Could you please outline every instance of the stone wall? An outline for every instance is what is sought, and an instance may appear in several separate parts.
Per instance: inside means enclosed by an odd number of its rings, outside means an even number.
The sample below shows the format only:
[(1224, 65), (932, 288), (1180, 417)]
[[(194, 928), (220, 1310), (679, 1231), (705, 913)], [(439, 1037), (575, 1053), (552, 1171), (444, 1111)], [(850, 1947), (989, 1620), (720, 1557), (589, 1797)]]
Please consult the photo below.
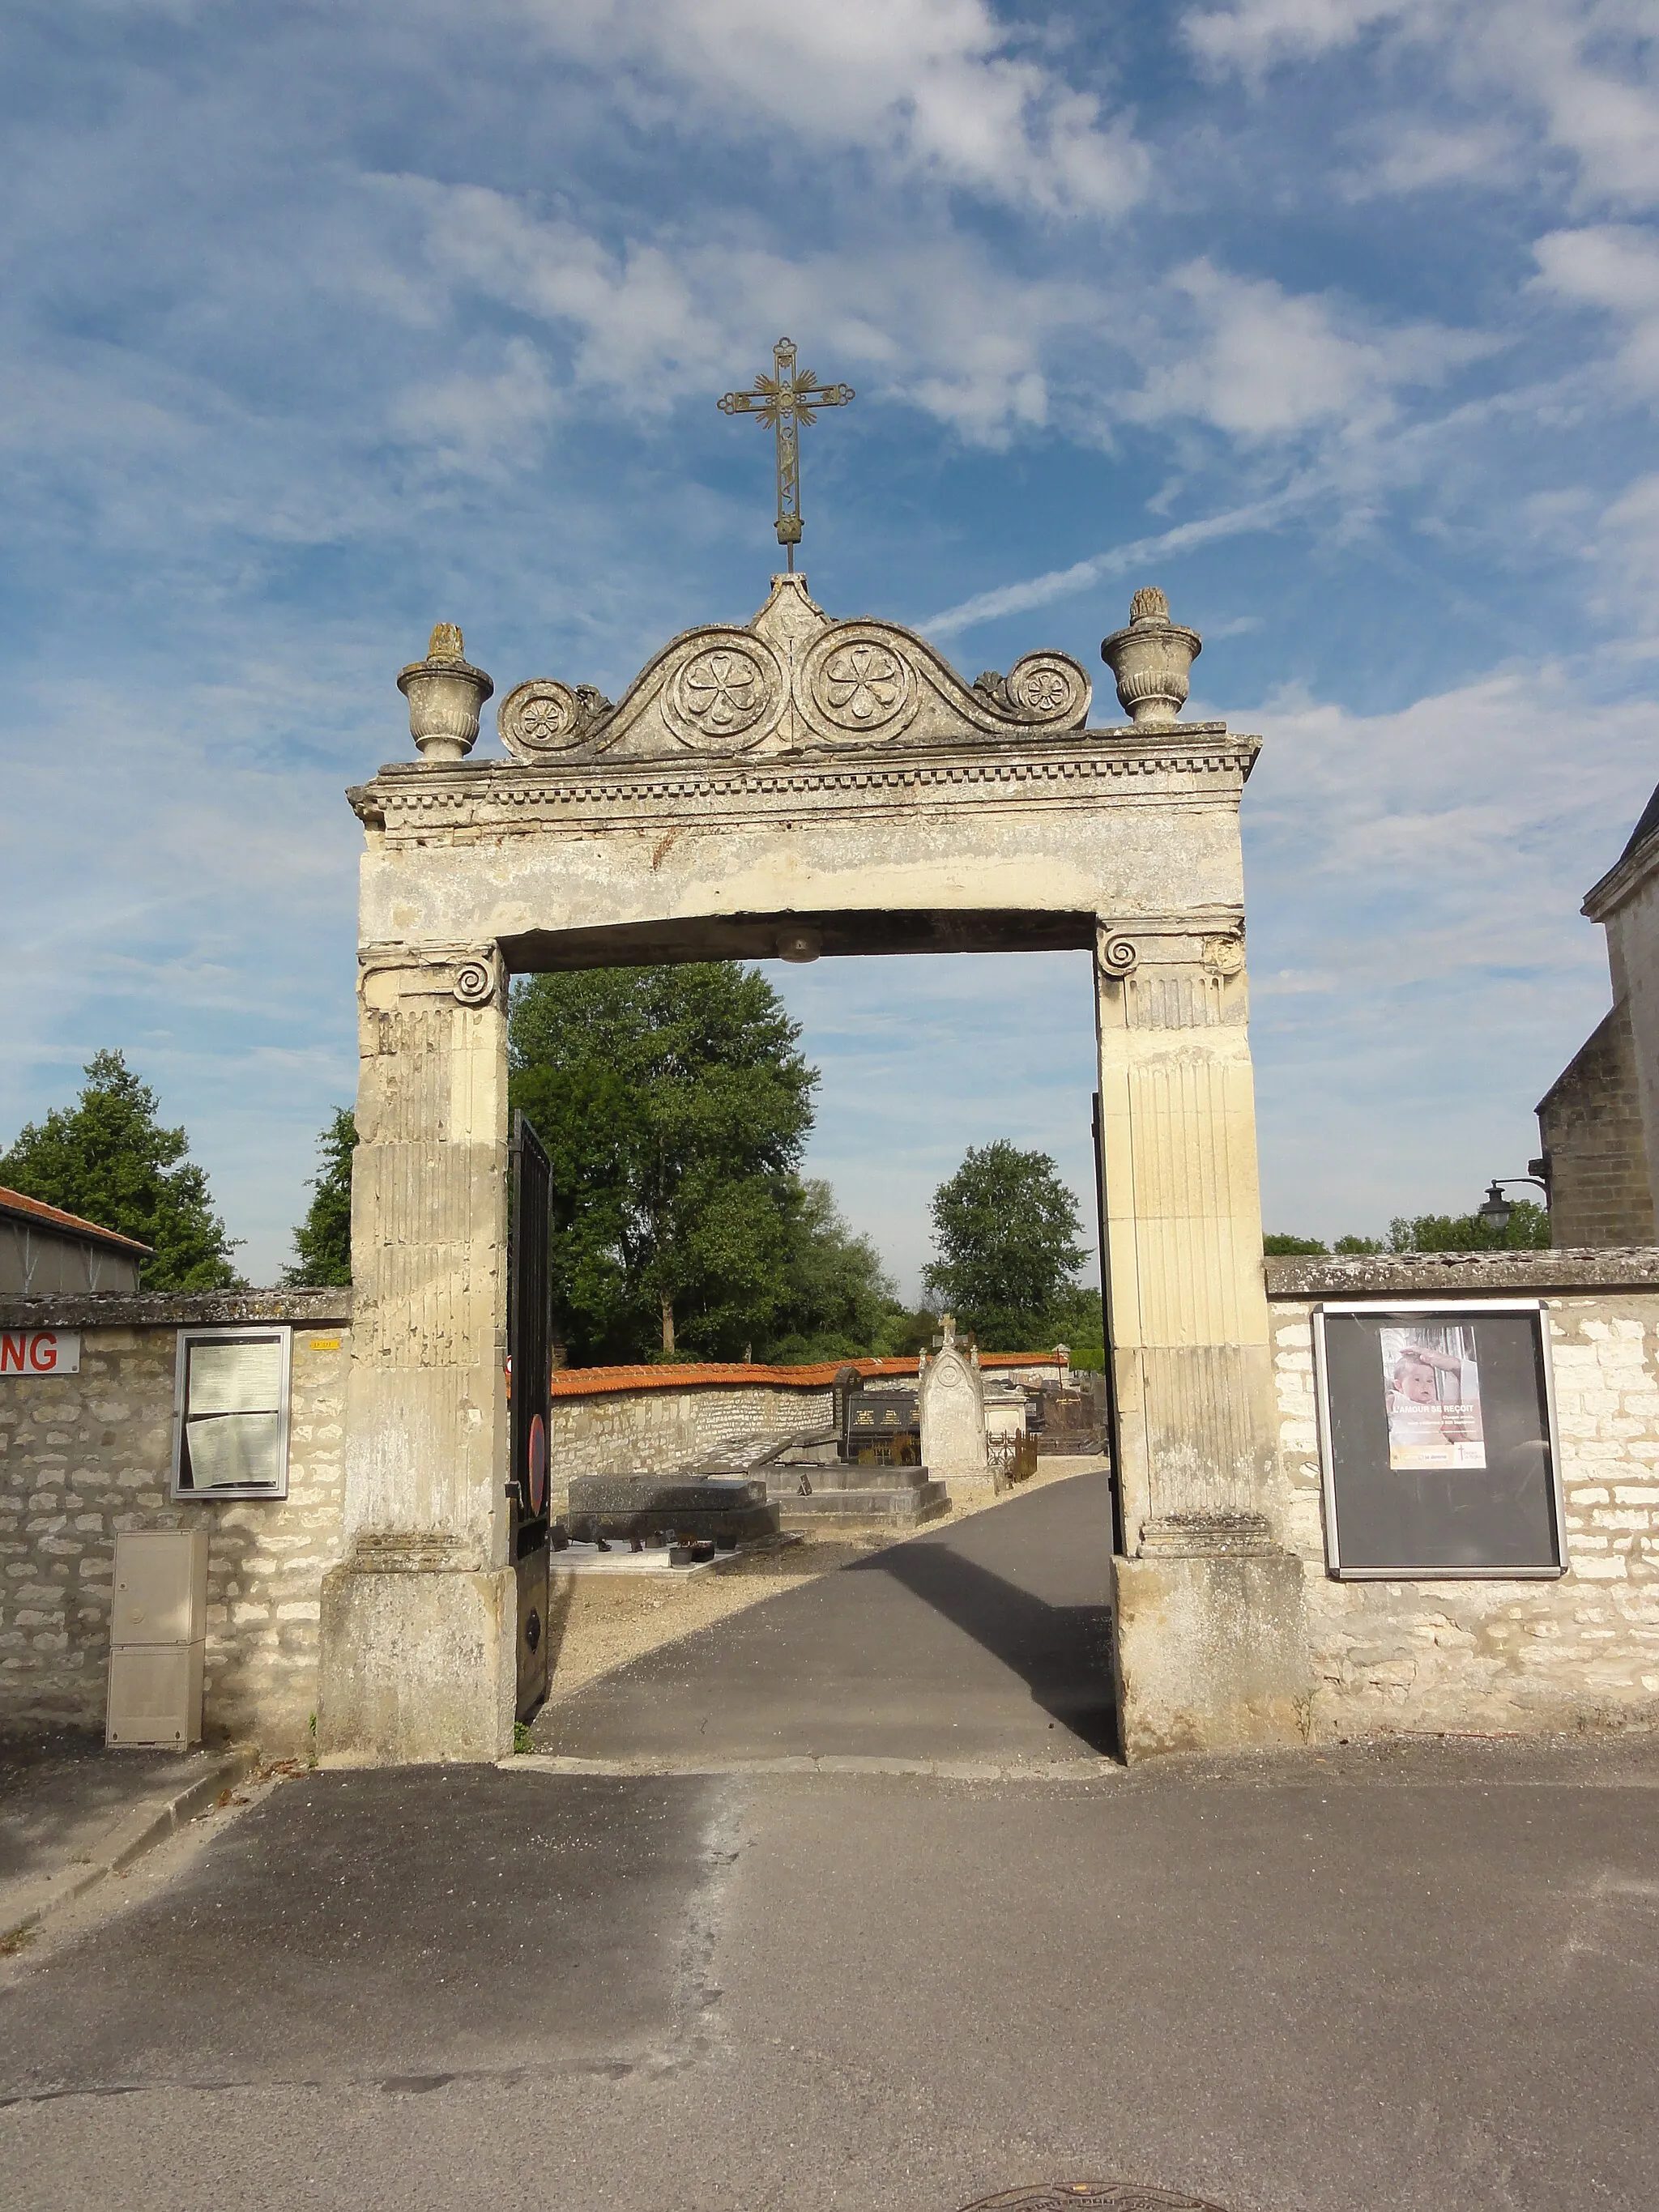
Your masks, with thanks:
[(1550, 1187), (1550, 1218), (1553, 1243), (1571, 1248), (1629, 1245), (1650, 1241), (1656, 1232), (1629, 1001), (1622, 1000), (1604, 1018), (1538, 1105), (1537, 1115)]
[[(1310, 1727), (1316, 1738), (1395, 1731), (1538, 1731), (1659, 1724), (1659, 1249), (1425, 1256), (1421, 1259), (1267, 1262), (1282, 1443), (1272, 1516), (1279, 1539), (1303, 1560), (1311, 1680)], [(1316, 1302), (1391, 1297), (1443, 1299), (1536, 1296), (1544, 1301), (1550, 1334), (1566, 1516), (1568, 1573), (1554, 1581), (1335, 1582), (1327, 1573), (1315, 1398), (1311, 1317)]]
[[(856, 1367), (867, 1388), (915, 1387), (919, 1362), (915, 1357), (823, 1362), (789, 1368), (734, 1363), (562, 1370), (553, 1379), (550, 1487), (555, 1513), (566, 1510), (568, 1481), (577, 1475), (670, 1472), (745, 1438), (781, 1439), (807, 1430), (830, 1428), (835, 1421), (833, 1377), (844, 1366)], [(1066, 1372), (1049, 1354), (981, 1354), (983, 1375), (1030, 1383), (1057, 1381)]]
[[(321, 1577), (340, 1559), (344, 1386), (350, 1346), (349, 1291), (0, 1301), (0, 1327), (78, 1328), (82, 1337), (77, 1376), (8, 1376), (0, 1382), (0, 1728), (60, 1723), (100, 1728), (104, 1723), (115, 1535), (125, 1530), (206, 1526), (210, 1535), (204, 1729), (208, 1738), (251, 1739), (274, 1751), (302, 1748), (316, 1704)], [(179, 1327), (286, 1321), (293, 1328), (288, 1498), (175, 1502), (170, 1495), (175, 1346)]]
[(568, 1482), (575, 1476), (634, 1472), (663, 1474), (681, 1467), (689, 1460), (750, 1437), (781, 1438), (805, 1430), (830, 1427), (834, 1419), (834, 1392), (829, 1383), (810, 1387), (745, 1382), (671, 1388), (643, 1383), (626, 1389), (596, 1389), (590, 1395), (555, 1395), (552, 1404), (550, 1485), (555, 1512), (566, 1510)]

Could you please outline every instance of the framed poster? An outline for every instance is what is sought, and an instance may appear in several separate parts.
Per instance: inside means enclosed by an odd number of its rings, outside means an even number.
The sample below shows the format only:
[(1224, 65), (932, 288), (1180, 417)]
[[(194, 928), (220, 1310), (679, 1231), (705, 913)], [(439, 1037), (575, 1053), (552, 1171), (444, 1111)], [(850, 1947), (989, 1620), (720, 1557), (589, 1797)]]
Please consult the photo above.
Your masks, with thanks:
[(1339, 1579), (1537, 1578), (1563, 1576), (1567, 1562), (1547, 1326), (1539, 1300), (1447, 1304), (1411, 1301), (1321, 1305), (1313, 1321), (1320, 1451), (1328, 1572)]
[(291, 1340), (288, 1326), (185, 1328), (178, 1333), (175, 1377), (173, 1495), (176, 1498), (283, 1498), (287, 1496)]

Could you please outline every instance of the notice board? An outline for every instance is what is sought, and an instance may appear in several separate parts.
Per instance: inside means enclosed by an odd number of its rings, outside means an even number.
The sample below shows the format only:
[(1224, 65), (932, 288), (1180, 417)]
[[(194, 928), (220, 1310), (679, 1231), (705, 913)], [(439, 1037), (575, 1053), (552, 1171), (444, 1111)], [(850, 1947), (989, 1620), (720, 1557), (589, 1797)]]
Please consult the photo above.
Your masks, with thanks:
[(1372, 1303), (1326, 1305), (1315, 1310), (1314, 1334), (1328, 1569), (1337, 1578), (1542, 1577), (1563, 1575), (1567, 1563), (1547, 1321), (1539, 1301), (1495, 1301), (1486, 1304)]

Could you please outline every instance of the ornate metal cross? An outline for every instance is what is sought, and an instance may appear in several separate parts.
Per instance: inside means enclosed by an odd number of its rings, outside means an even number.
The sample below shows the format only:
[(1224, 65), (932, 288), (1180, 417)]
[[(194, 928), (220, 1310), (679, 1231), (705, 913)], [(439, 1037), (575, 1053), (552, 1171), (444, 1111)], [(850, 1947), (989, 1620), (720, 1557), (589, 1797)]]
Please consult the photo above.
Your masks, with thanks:
[(800, 509), (798, 425), (814, 423), (817, 407), (846, 405), (855, 397), (853, 388), (844, 384), (819, 386), (812, 372), (797, 370), (795, 343), (782, 337), (774, 348), (775, 374), (757, 376), (752, 391), (727, 392), (717, 403), (726, 415), (755, 414), (776, 432), (777, 514), (776, 533), (779, 543), (787, 548), (788, 571), (794, 571), (794, 549), (804, 534)]

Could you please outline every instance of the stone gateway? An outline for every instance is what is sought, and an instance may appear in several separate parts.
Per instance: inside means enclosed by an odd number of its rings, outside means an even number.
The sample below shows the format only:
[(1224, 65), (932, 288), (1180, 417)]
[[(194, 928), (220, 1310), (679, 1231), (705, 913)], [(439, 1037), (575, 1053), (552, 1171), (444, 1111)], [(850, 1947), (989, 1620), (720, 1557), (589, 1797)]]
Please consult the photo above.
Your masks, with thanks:
[(343, 1559), (324, 1586), (319, 1735), (325, 1756), (391, 1760), (495, 1758), (512, 1743), (516, 1625), (506, 1491), (507, 988), (513, 973), (659, 961), (988, 950), (1089, 949), (1095, 957), (1107, 1302), (1121, 1534), (1114, 1605), (1123, 1744), (1270, 1742), (1296, 1737), (1305, 1674), (1300, 1566), (1270, 1521), (1267, 1484), (1277, 1449), (1248, 1035), (1239, 801), (1259, 744), (1216, 722), (1177, 724), (1198, 636), (1172, 623), (1161, 592), (1137, 592), (1129, 625), (1105, 642), (1129, 723), (1091, 726), (1090, 678), (1067, 655), (1040, 651), (968, 684), (919, 635), (882, 620), (832, 620), (791, 573), (749, 623), (692, 629), (656, 654), (617, 703), (560, 676), (520, 683), (500, 704), (504, 761), (470, 757), (490, 682), (448, 625), (401, 678), (421, 761), (388, 766), (350, 796), (365, 832), (360, 907), (360, 1077), (353, 1203), (354, 1306)]

